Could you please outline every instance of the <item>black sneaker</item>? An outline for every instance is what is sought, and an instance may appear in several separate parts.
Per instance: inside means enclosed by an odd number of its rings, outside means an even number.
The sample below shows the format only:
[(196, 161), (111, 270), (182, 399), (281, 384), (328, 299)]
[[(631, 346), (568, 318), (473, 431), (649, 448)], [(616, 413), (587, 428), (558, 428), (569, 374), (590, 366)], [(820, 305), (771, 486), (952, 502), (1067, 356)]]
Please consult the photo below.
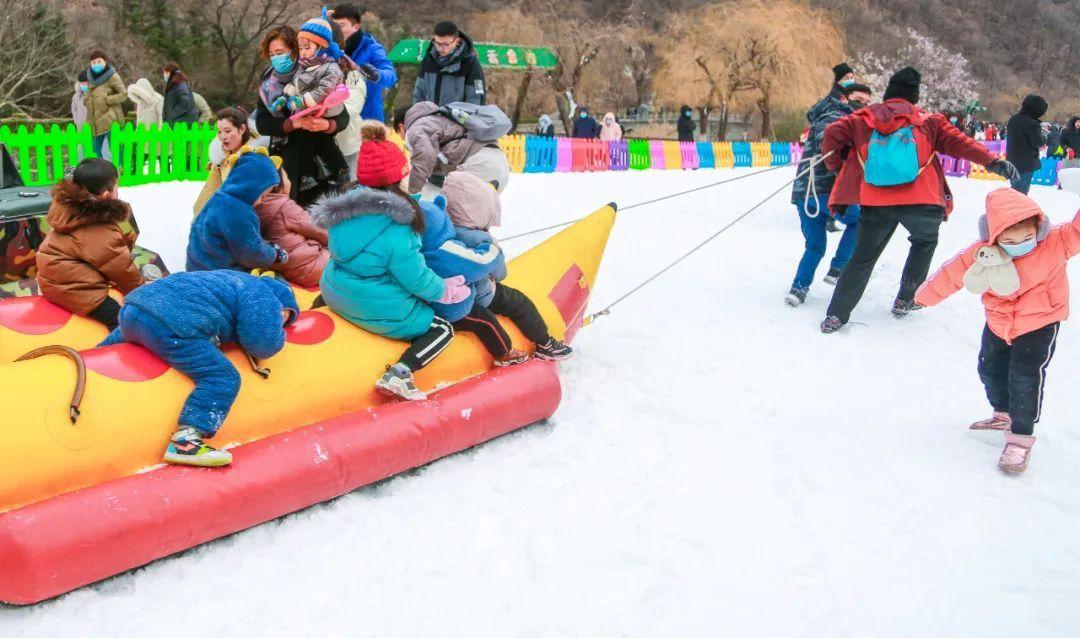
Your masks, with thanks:
[(548, 341), (542, 344), (537, 344), (534, 354), (536, 358), (544, 360), (557, 361), (569, 358), (573, 353), (573, 349), (569, 346), (558, 340), (553, 337), (549, 337)]
[(785, 301), (789, 306), (796, 307), (803, 304), (805, 301), (808, 291), (807, 289), (802, 289), (793, 287), (785, 297)]
[(902, 318), (908, 315), (912, 311), (916, 311), (921, 309), (924, 307), (912, 301), (905, 301), (897, 298), (894, 302), (891, 312), (895, 318)]
[(830, 315), (825, 318), (820, 327), (823, 334), (830, 334), (838, 331), (845, 325), (837, 316)]
[(823, 279), (823, 282), (829, 285), (833, 285), (835, 286), (842, 273), (840, 269), (831, 268)]
[(842, 230), (836, 223), (835, 219), (830, 218), (827, 223), (826, 228), (827, 232), (832, 233), (839, 232)]

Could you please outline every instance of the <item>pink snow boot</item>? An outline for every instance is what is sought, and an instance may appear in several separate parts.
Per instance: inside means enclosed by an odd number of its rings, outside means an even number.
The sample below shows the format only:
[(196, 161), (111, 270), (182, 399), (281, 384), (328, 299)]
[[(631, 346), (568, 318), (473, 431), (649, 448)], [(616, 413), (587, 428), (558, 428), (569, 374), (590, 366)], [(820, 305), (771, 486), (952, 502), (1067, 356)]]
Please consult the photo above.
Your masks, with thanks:
[(1011, 418), (1008, 413), (994, 411), (990, 418), (973, 423), (968, 427), (973, 430), (1009, 430), (1011, 426)]
[(1006, 445), (999, 460), (999, 468), (1006, 472), (1017, 474), (1023, 472), (1027, 467), (1032, 447), (1035, 441), (1035, 436), (1023, 435), (1005, 432)]

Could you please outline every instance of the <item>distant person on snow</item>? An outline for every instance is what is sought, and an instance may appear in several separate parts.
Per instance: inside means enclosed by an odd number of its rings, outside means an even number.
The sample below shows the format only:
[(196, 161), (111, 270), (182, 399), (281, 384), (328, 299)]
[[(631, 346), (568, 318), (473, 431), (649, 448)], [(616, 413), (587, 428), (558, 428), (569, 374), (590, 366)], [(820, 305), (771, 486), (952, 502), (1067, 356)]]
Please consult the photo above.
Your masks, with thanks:
[(1060, 323), (1069, 316), (1068, 260), (1080, 253), (1080, 212), (1071, 222), (1052, 228), (1037, 203), (1015, 189), (1003, 188), (991, 192), (986, 199), (986, 215), (979, 221), (980, 239), (950, 260), (919, 289), (914, 300), (924, 306), (934, 306), (963, 287), (980, 296), (987, 316), (978, 361), (978, 372), (994, 414), (969, 426), (976, 430), (1004, 430), (1006, 444), (998, 462), (1001, 469), (1016, 474), (1026, 469), (1034, 441), (1033, 428), (1040, 419), (1047, 368), (1054, 354)]
[(398, 77), (393, 64), (389, 59), (384, 47), (370, 34), (362, 30), (362, 11), (356, 4), (338, 4), (331, 12), (333, 20), (339, 25), (346, 40), (343, 49), (358, 67), (366, 83), (366, 100), (360, 113), (360, 119), (385, 122), (383, 93), (397, 85)]
[(695, 141), (695, 133), (697, 125), (693, 118), (693, 111), (690, 106), (685, 105), (681, 107), (679, 117), (677, 121), (677, 129), (678, 141), (683, 142), (691, 142)]
[(1067, 151), (1072, 151), (1071, 158), (1080, 158), (1080, 115), (1070, 119), (1068, 125), (1062, 132), (1060, 138), (1060, 145)]
[(548, 114), (543, 114), (539, 116), (537, 135), (545, 137), (554, 137), (555, 133), (555, 127), (552, 119)]
[(844, 89), (855, 83), (855, 76), (853, 68), (846, 62), (842, 62), (833, 67), (834, 81), (830, 89), (829, 96), (838, 99), (843, 95)]
[(225, 420), (240, 390), (241, 378), (234, 365), (219, 349), (222, 344), (235, 343), (254, 359), (267, 359), (280, 351), (285, 343), (285, 327), (297, 320), (299, 310), (294, 294), (288, 285), (271, 277), (259, 277), (244, 273), (218, 270), (209, 272), (180, 272), (143, 286), (128, 295), (119, 318), (119, 325), (100, 346), (128, 343), (139, 344), (191, 379), (195, 385), (185, 402), (164, 456), (166, 463), (207, 467), (227, 466), (232, 460), (231, 453), (208, 446), (203, 440), (215, 436)]
[(1011, 182), (1012, 187), (1025, 195), (1029, 192), (1033, 173), (1041, 168), (1040, 151), (1046, 140), (1042, 132), (1042, 124), (1040, 119), (1047, 111), (1048, 105), (1045, 99), (1035, 94), (1030, 94), (1023, 99), (1020, 111), (1009, 119), (1006, 129), (1006, 159), (1016, 167), (1019, 176)]
[(414, 84), (413, 104), (429, 101), (444, 106), (454, 102), (466, 102), (479, 105), (486, 104), (486, 86), (484, 73), (472, 40), (452, 22), (444, 21), (435, 25), (428, 51), (420, 65), (419, 74)]
[[(822, 154), (832, 153), (825, 161), (827, 170), (838, 171), (844, 163), (844, 154), (851, 155), (864, 167), (863, 178), (856, 183), (837, 180), (830, 201), (859, 201), (861, 209), (856, 246), (851, 260), (838, 281), (821, 330), (828, 334), (840, 330), (861, 298), (877, 261), (898, 226), (903, 225), (909, 232), (911, 245), (892, 312), (898, 318), (906, 316), (914, 307), (913, 297), (919, 286), (925, 281), (938, 239), (939, 227), (952, 208), (952, 198), (937, 154), (942, 153), (986, 166), (990, 171), (1008, 178), (1016, 176), (1016, 168), (961, 133), (941, 114), (924, 112), (918, 106), (921, 76), (916, 69), (907, 66), (890, 77), (883, 101), (842, 118), (826, 128), (821, 147)], [(857, 194), (850, 192), (852, 185), (858, 190)]]
[(73, 123), (76, 129), (81, 129), (87, 120), (87, 109), (85, 104), (83, 103), (84, 97), (89, 91), (89, 86), (87, 78), (87, 70), (80, 71), (74, 84), (74, 92), (71, 103), (71, 111)]
[(845, 227), (824, 282), (834, 286), (854, 252), (860, 211), (859, 204), (843, 205), (835, 215), (829, 208), (829, 199), (836, 177), (835, 173), (828, 171), (821, 160), (811, 168), (811, 161), (820, 160), (820, 147), (826, 129), (830, 124), (870, 103), (870, 87), (859, 84), (849, 84), (838, 99), (829, 94), (812, 107), (806, 115), (809, 125), (809, 132), (796, 173), (798, 177), (793, 185), (791, 202), (796, 206), (804, 239), (804, 250), (789, 292), (785, 298), (787, 304), (794, 307), (804, 303), (817, 269), (828, 247), (827, 226), (829, 221), (838, 217)]
[(620, 141), (623, 135), (622, 127), (616, 119), (613, 113), (609, 112), (604, 115), (601, 125), (601, 130), (599, 136), (600, 140), (609, 142)]
[(127, 98), (125, 86), (115, 68), (110, 64), (106, 53), (100, 50), (95, 50), (90, 53), (90, 65), (87, 71), (88, 90), (82, 99), (87, 112), (87, 121), (92, 129), (92, 147), (95, 155), (106, 159), (110, 158), (108, 138), (111, 127), (114, 123), (122, 124), (125, 120), (123, 105)]
[(598, 139), (600, 132), (600, 126), (585, 107), (580, 107), (577, 118), (574, 122), (572, 137), (583, 139)]
[(162, 121), (166, 124), (186, 123), (193, 124), (199, 122), (200, 114), (198, 108), (195, 103), (188, 79), (175, 62), (166, 62), (162, 68), (165, 91), (162, 115)]

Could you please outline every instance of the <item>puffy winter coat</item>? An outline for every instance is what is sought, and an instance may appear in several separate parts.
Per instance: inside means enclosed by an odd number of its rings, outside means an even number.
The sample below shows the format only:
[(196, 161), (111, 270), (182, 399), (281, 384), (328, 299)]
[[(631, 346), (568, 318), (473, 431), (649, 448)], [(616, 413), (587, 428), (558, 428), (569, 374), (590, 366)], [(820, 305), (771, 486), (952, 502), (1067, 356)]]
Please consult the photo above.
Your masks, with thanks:
[[(506, 278), (508, 273), (505, 261), (505, 253), (501, 253), (487, 276), (470, 284), (473, 291), (476, 304), (486, 307), (490, 305), (494, 294), (495, 283)], [(460, 227), (455, 227), (455, 239), (467, 247), (473, 249), (481, 248), (486, 245), (498, 246), (489, 231)]]
[(429, 45), (428, 51), (420, 65), (419, 75), (415, 82), (413, 93), (413, 104), (429, 101), (441, 106), (456, 102), (466, 102), (481, 105), (486, 103), (486, 87), (484, 73), (472, 41), (466, 34), (460, 33), (461, 43), (455, 51), (445, 58), (440, 57), (433, 43)]
[[(811, 173), (802, 174), (807, 168), (814, 157), (820, 154), (821, 145), (827, 126), (854, 111), (853, 107), (830, 95), (820, 100), (807, 112), (806, 117), (809, 124), (809, 131), (802, 156), (796, 172), (799, 176), (793, 184), (791, 200), (793, 204), (806, 203)], [(818, 194), (827, 196), (831, 193), (835, 180), (835, 174), (827, 169), (824, 162), (820, 162), (813, 167), (814, 189)], [(810, 201), (816, 201), (811, 196)]]
[(187, 79), (182, 73), (175, 71), (171, 76), (165, 92), (162, 119), (167, 124), (183, 123), (192, 124), (199, 122), (200, 115)]
[(621, 126), (616, 120), (614, 114), (610, 112), (604, 115), (599, 136), (599, 139), (610, 142), (613, 141), (618, 141), (622, 139), (623, 131)]
[(192, 92), (193, 100), (199, 113), (199, 123), (207, 123), (214, 120), (214, 112), (205, 98), (200, 94), (196, 92)]
[[(926, 204), (945, 207), (946, 213), (951, 212), (953, 203), (937, 153), (943, 153), (985, 166), (998, 158), (985, 147), (970, 139), (949, 123), (945, 117), (936, 113), (930, 114), (903, 99), (895, 98), (857, 111), (838, 120), (826, 128), (821, 145), (821, 153), (833, 152), (824, 162), (830, 171), (839, 171), (849, 148), (857, 161), (865, 162), (869, 141), (874, 131), (887, 135), (910, 124), (914, 128), (919, 160), (925, 167), (913, 183), (889, 187), (876, 187), (863, 180), (858, 181), (859, 192), (854, 194), (840, 188), (841, 182), (834, 184), (830, 206), (839, 201), (850, 201), (855, 198), (863, 206), (888, 206)], [(853, 183), (845, 180), (842, 185), (849, 186)]]
[(375, 81), (364, 80), (366, 86), (365, 97), (359, 119), (373, 119), (381, 122), (385, 121), (383, 99), (383, 92), (392, 88), (397, 84), (397, 75), (393, 64), (389, 59), (384, 48), (371, 34), (358, 31), (347, 39), (344, 49), (348, 55), (358, 67), (365, 64), (369, 64), (375, 67), (379, 73), (379, 78)]
[(288, 254), (287, 262), (275, 265), (273, 269), (295, 284), (309, 288), (317, 287), (323, 271), (330, 258), (327, 232), (313, 223), (307, 211), (283, 193), (274, 193), (268, 195), (254, 207), (259, 219), (263, 238), (283, 248)]
[(1021, 110), (1009, 119), (1006, 129), (1006, 159), (1015, 165), (1018, 171), (1022, 173), (1034, 172), (1042, 166), (1039, 156), (1041, 147), (1046, 143), (1042, 131), (1040, 118), (1044, 115), (1048, 107), (1047, 102), (1039, 95), (1029, 95), (1023, 100)]
[(81, 90), (80, 83), (77, 79), (74, 83), (74, 93), (71, 102), (71, 110), (73, 122), (76, 128), (81, 128), (87, 120), (87, 109), (84, 103), (84, 95)]
[(581, 109), (577, 117), (574, 121), (573, 132), (572, 137), (586, 139), (598, 139), (600, 132), (600, 126), (595, 119), (589, 113), (588, 109)]
[(155, 91), (148, 79), (141, 78), (127, 88), (127, 96), (136, 106), (136, 123), (140, 125), (144, 124), (149, 125), (160, 124), (162, 120), (164, 97)]
[[(441, 195), (432, 202), (420, 202), (425, 218), (425, 230), (421, 238), (421, 251), (429, 268), (440, 277), (445, 278), (461, 275), (470, 284), (486, 281), (493, 271), (504, 265), (505, 261), (501, 251), (493, 242), (479, 243), (468, 245), (456, 239), (456, 231), (445, 209), (447, 200)], [(455, 304), (431, 303), (434, 313), (452, 323), (466, 316), (472, 308), (475, 298), (474, 294)]]
[(364, 108), (368, 89), (366, 81), (358, 71), (351, 71), (344, 76), (344, 83), (349, 91), (349, 97), (344, 106), (349, 118), (349, 125), (335, 136), (335, 142), (345, 157), (358, 153), (361, 141), (360, 136), (360, 129), (363, 121), (362, 110)]
[(692, 116), (692, 111), (687, 107), (683, 107), (680, 112), (680, 116), (677, 121), (677, 134), (679, 142), (691, 142), (695, 140), (694, 136), (697, 125)]
[(125, 236), (118, 224), (130, 217), (130, 205), (120, 200), (98, 200), (83, 188), (65, 179), (52, 189), (53, 200), (46, 219), (52, 228), (38, 249), (36, 258), (39, 288), (46, 299), (76, 314), (85, 315), (97, 308), (105, 299), (112, 284), (125, 295), (143, 283), (139, 270), (132, 261), (131, 249), (134, 239)]
[[(261, 277), (239, 272), (218, 270), (205, 272), (179, 272), (143, 286), (126, 297), (125, 304), (147, 314), (178, 338), (205, 338), (224, 343), (236, 343), (252, 356), (259, 359), (269, 358), (281, 350), (285, 342), (281, 310), (289, 310), (294, 321), (300, 312), (294, 294), (288, 285), (272, 277)], [(104, 341), (103, 345), (123, 342), (119, 327)]]
[(1080, 117), (1073, 117), (1069, 122), (1068, 126), (1062, 131), (1060, 138), (1060, 143), (1063, 148), (1073, 150), (1076, 157), (1080, 157), (1080, 128), (1077, 128), (1077, 122), (1080, 121)]
[(421, 102), (411, 107), (405, 116), (406, 140), (411, 150), (411, 170), (408, 189), (410, 193), (418, 193), (431, 175), (445, 175), (486, 146), (467, 137), (466, 130), (461, 124), (439, 113), (439, 106), (433, 102)]
[(127, 98), (125, 86), (113, 66), (109, 66), (99, 75), (95, 75), (91, 70), (87, 71), (88, 82), (91, 90), (82, 98), (87, 111), (87, 120), (91, 125), (94, 136), (100, 136), (108, 133), (113, 123), (124, 123), (123, 104)]
[(319, 226), (328, 230), (331, 259), (324, 270), (320, 285), (322, 296), (329, 307), (345, 319), (371, 332), (396, 339), (411, 340), (428, 331), (435, 314), (428, 302), (440, 300), (446, 290), (443, 280), (427, 266), (421, 251), (421, 240), (411, 227), (416, 215), (412, 206), (401, 197), (388, 192), (361, 187), (346, 193), (323, 196), (311, 209), (312, 220)]
[(987, 213), (980, 222), (982, 238), (945, 263), (917, 292), (914, 301), (925, 306), (934, 306), (963, 287), (963, 276), (974, 263), (977, 251), (983, 247), (995, 244), (999, 235), (1008, 227), (1025, 219), (1036, 217), (1040, 220), (1037, 246), (1031, 253), (1013, 260), (1020, 279), (1020, 290), (1007, 297), (1001, 297), (988, 290), (982, 297), (988, 325), (994, 334), (1009, 343), (1022, 335), (1069, 318), (1069, 288), (1067, 272), (1067, 261), (1080, 252), (1080, 211), (1071, 222), (1051, 228), (1038, 205), (1028, 197), (1010, 188), (1002, 188), (989, 193), (986, 202)]
[(245, 271), (257, 268), (268, 268), (275, 264), (276, 250), (261, 237), (259, 219), (253, 207), (254, 201), (280, 182), (278, 171), (267, 156), (247, 152), (239, 157), (222, 185), (210, 198), (191, 226), (188, 241), (186, 271), (229, 269)]
[[(315, 60), (322, 61), (305, 66), (303, 61), (298, 61), (299, 69), (294, 75), (292, 84), (286, 88), (286, 94), (302, 96), (306, 104), (312, 105), (321, 104), (335, 89), (339, 84), (343, 84), (345, 80), (345, 75), (339, 63), (326, 56), (321, 56)], [(344, 105), (339, 105), (326, 109), (325, 118), (335, 117), (345, 111)]]

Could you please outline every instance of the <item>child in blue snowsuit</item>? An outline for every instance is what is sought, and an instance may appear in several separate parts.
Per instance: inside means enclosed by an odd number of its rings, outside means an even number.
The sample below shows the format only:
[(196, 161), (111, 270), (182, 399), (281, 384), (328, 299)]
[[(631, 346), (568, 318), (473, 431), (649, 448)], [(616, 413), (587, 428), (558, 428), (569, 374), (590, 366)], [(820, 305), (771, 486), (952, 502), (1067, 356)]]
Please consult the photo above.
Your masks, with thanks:
[(253, 152), (241, 154), (222, 185), (210, 198), (191, 226), (188, 239), (186, 270), (190, 272), (223, 269), (235, 270), (247, 272), (253, 269), (266, 268), (285, 262), (288, 256), (286, 251), (264, 240), (260, 233), (260, 222), (254, 207), (268, 192), (280, 183), (278, 168), (268, 156)]
[[(513, 349), (511, 339), (499, 322), (495, 315), (505, 315), (520, 329), (526, 338), (535, 343), (534, 356), (540, 359), (561, 360), (572, 356), (572, 348), (549, 334), (547, 325), (533, 302), (522, 292), (500, 282), (507, 276), (505, 259), (501, 256), (484, 277), (469, 280), (474, 293), (465, 312), (454, 324), (454, 329), (474, 333), (493, 356), (497, 366), (513, 365), (528, 360), (528, 353)], [(491, 184), (463, 171), (453, 171), (448, 175), (444, 184), (444, 191), (447, 202), (446, 213), (454, 227), (454, 243), (475, 250), (488, 246), (498, 249), (488, 229), (500, 224), (501, 210), (498, 194)]]
[(294, 322), (300, 312), (291, 287), (275, 279), (225, 270), (177, 273), (138, 288), (128, 295), (119, 316), (120, 325), (100, 345), (105, 346), (124, 342), (140, 344), (194, 381), (195, 387), (180, 412), (178, 429), (172, 437), (164, 457), (165, 462), (210, 467), (227, 465), (232, 459), (231, 453), (207, 446), (202, 439), (214, 437), (232, 407), (240, 388), (240, 374), (217, 346), (224, 343), (236, 343), (249, 355), (257, 359), (268, 358), (280, 351), (285, 342), (284, 327)]

